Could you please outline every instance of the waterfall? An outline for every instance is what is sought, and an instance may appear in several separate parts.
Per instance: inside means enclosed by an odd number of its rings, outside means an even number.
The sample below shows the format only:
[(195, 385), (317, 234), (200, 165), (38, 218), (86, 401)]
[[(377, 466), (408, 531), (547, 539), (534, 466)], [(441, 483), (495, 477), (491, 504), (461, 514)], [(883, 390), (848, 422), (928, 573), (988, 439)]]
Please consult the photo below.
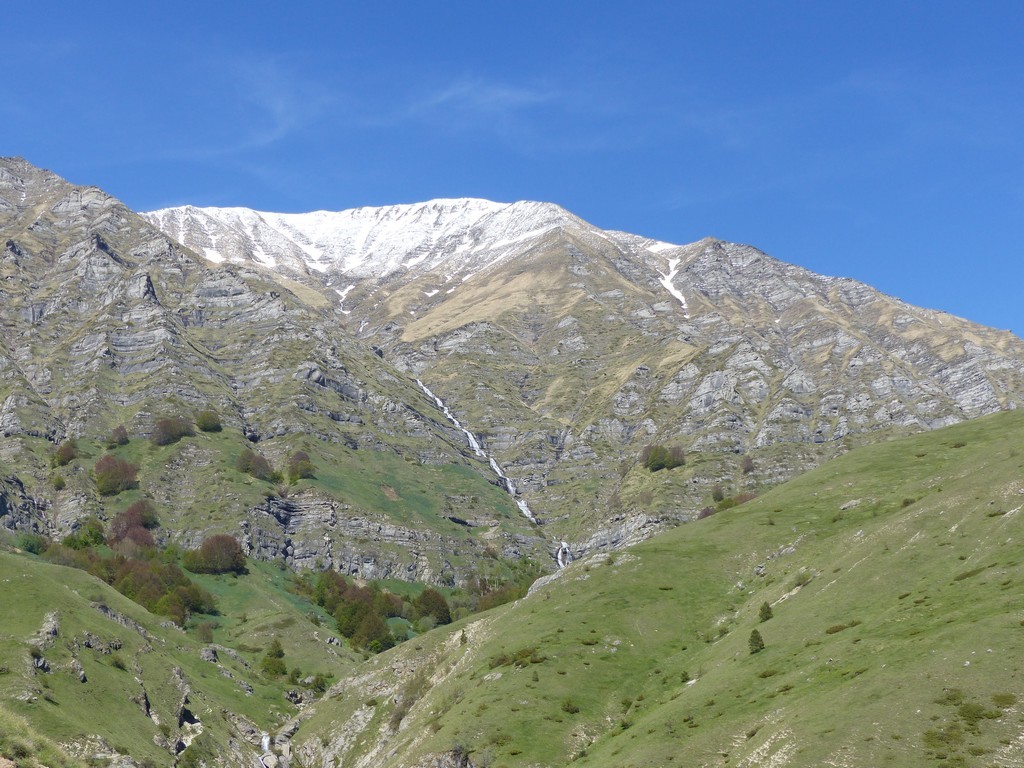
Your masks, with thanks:
[(556, 561), (559, 568), (565, 568), (572, 560), (572, 555), (568, 545), (565, 541), (561, 541), (560, 545), (556, 553)]
[(505, 473), (496, 460), (483, 449), (480, 442), (475, 435), (461, 424), (446, 404), (425, 385), (418, 377), (415, 381), (420, 388), (436, 405), (450, 422), (465, 435), (471, 448), (477, 456), (486, 460), (503, 485), (506, 491), (513, 499), (523, 515), (532, 522), (536, 524), (539, 522), (525, 500), (520, 497), (515, 484)]

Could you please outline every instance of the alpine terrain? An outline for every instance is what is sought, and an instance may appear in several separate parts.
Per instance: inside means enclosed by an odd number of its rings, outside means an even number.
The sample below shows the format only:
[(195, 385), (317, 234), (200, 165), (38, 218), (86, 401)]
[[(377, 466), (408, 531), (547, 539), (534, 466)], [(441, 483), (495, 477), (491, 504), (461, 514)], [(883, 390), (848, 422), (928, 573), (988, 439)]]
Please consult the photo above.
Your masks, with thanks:
[(1024, 342), (1012, 334), (902, 302), (854, 280), (817, 275), (746, 246), (709, 238), (682, 246), (597, 228), (552, 203), (460, 199), (302, 215), (192, 206), (137, 214), (100, 189), (74, 185), (17, 157), (0, 163), (0, 765), (359, 766), (693, 766), (1024, 765), (1021, 690), (1021, 462)]

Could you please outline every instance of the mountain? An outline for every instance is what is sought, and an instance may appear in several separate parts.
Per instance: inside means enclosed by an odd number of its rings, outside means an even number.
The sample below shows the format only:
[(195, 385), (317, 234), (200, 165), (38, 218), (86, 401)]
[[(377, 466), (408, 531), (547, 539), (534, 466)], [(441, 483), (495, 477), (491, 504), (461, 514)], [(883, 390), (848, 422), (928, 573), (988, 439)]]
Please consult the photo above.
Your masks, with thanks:
[[(602, 231), (554, 205), (528, 202), (505, 204), (466, 199), (312, 214), (275, 214), (236, 209), (169, 209), (144, 215), (169, 235), (223, 263), (271, 263), (276, 272), (333, 296), (336, 319), (350, 333), (379, 350), (397, 368), (422, 379), (494, 455), (556, 538), (567, 538), (577, 555), (638, 528), (649, 530), (665, 520), (692, 519), (709, 502), (716, 485), (737, 493), (780, 481), (868, 440), (943, 426), (1022, 403), (1024, 343), (1012, 334), (983, 327), (941, 312), (914, 307), (853, 280), (821, 276), (770, 257), (752, 247), (708, 239), (681, 247), (620, 232)], [(637, 469), (640, 455), (653, 443), (680, 447), (692, 456), (687, 467), (654, 475)]]
[[(552, 204), (455, 200), (335, 213), (289, 215), (198, 208), (138, 215), (99, 189), (73, 185), (20, 159), (2, 159), (0, 171), (0, 581), (5, 584), (0, 639), (0, 763), (103, 761), (120, 765), (341, 765), (425, 766), (816, 765), (1021, 765), (1019, 529), (1024, 342), (1010, 334), (909, 305), (852, 280), (816, 275), (747, 246), (711, 239), (680, 246), (598, 229)], [(216, 532), (235, 535), (249, 558), (249, 574), (195, 576), (221, 607), (176, 627), (89, 575), (27, 554), (54, 538), (57, 561), (79, 566), (97, 551), (74, 549), (141, 500), (153, 507), (161, 552), (140, 580)], [(306, 575), (340, 570), (359, 599), (402, 612), (429, 582), (463, 604), (449, 629), (420, 621), (416, 637), (374, 657), (341, 639)], [(471, 594), (509, 596), (536, 572), (547, 572), (525, 597), (480, 615), (468, 615)], [(333, 674), (335, 683), (322, 698), (302, 675)], [(287, 659), (284, 675), (259, 670), (266, 658)], [(133, 575), (118, 582), (126, 594), (140, 588)], [(392, 592), (360, 592), (372, 580)]]
[[(327, 565), (367, 578), (402, 578), (461, 584), (491, 560), (488, 551), (550, 562), (559, 543), (549, 541), (521, 512), (486, 458), (478, 457), (432, 398), (370, 348), (337, 328), (336, 315), (320, 293), (254, 265), (216, 265), (171, 240), (112, 197), (95, 188), (78, 187), (18, 159), (0, 161), (0, 458), (0, 527), (35, 530), (63, 538), (91, 515), (107, 520), (138, 497), (157, 502), (165, 520), (165, 536), (191, 547), (213, 532), (239, 534), (255, 557), (284, 560), (296, 567)], [(137, 487), (116, 495), (99, 494), (93, 473), (114, 428), (123, 424), (131, 442), (108, 453), (138, 467)], [(306, 451), (315, 467), (315, 479), (273, 483), (238, 470), (237, 458), (245, 450), (255, 451), (282, 472), (295, 452)], [(223, 426), (165, 446), (149, 441), (160, 418), (179, 417), (190, 423), (205, 409), (214, 412)], [(77, 455), (60, 467), (53, 449), (69, 440), (77, 440)]]

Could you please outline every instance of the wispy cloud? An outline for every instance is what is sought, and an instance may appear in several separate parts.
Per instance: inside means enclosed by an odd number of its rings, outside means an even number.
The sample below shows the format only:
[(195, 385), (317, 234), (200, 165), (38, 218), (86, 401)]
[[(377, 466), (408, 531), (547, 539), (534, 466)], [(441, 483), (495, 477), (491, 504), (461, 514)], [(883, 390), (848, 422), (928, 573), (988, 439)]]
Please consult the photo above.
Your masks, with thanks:
[[(189, 105), (195, 110), (210, 110), (210, 122), (221, 135), (198, 140), (193, 144), (169, 151), (175, 158), (193, 160), (203, 160), (236, 155), (269, 147), (289, 139), (323, 118), (337, 107), (340, 96), (315, 78), (304, 76), (298, 66), (286, 57), (255, 60), (240, 58), (208, 61), (202, 68), (200, 76), (206, 75), (207, 103), (199, 105)], [(200, 114), (196, 134), (203, 135), (202, 122), (206, 116)]]
[(393, 122), (420, 122), (436, 128), (455, 132), (480, 131), (495, 133), (507, 139), (514, 139), (533, 134), (535, 130), (534, 123), (541, 111), (558, 106), (560, 94), (552, 88), (508, 84), (475, 77), (463, 77), (438, 87), (413, 95), (393, 117)]
[(431, 94), (411, 106), (410, 115), (427, 115), (442, 111), (455, 111), (466, 114), (491, 116), (516, 112), (541, 104), (550, 102), (557, 96), (552, 90), (507, 85), (487, 82), (478, 78), (458, 80)]

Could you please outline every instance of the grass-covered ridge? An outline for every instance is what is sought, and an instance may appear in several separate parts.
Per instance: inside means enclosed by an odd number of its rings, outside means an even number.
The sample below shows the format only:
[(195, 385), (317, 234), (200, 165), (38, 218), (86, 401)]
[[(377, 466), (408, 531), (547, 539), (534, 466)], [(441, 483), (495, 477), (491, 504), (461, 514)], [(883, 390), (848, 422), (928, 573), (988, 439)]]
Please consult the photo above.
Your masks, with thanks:
[[(468, 752), (477, 764), (516, 766), (620, 766), (1017, 765), (1024, 759), (1021, 704), (1024, 615), (1018, 593), (1024, 576), (1024, 452), (1024, 413), (1006, 412), (933, 433), (856, 450), (749, 503), (659, 536), (624, 553), (577, 562), (528, 598), (394, 650), (371, 662), (372, 673), (337, 687), (295, 737), (307, 765), (335, 756), (348, 765), (412, 765), (439, 751)], [(762, 635), (765, 649), (751, 654), (751, 632)], [(773, 616), (762, 622), (764, 602)]]

